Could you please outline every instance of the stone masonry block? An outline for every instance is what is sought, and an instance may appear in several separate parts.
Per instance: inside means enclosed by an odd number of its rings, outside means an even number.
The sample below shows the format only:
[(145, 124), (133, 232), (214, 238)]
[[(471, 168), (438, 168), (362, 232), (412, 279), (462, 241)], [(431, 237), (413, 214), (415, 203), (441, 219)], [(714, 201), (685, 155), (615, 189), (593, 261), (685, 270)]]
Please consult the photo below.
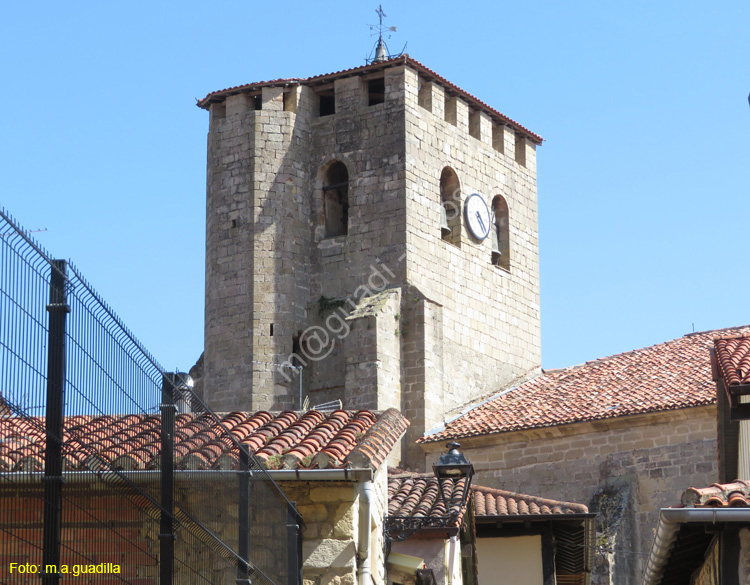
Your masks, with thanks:
[(321, 540), (310, 540), (303, 542), (303, 569), (351, 568), (356, 567), (355, 550), (355, 542), (347, 540), (323, 539)]

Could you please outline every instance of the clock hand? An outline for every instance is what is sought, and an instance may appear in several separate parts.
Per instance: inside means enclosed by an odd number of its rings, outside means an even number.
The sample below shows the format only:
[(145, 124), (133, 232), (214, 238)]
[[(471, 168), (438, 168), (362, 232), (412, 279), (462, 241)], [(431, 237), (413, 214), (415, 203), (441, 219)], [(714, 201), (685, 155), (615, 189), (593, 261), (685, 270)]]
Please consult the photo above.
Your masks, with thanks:
[(482, 218), (479, 211), (477, 211), (476, 214), (477, 219), (480, 225), (483, 232), (486, 231)]

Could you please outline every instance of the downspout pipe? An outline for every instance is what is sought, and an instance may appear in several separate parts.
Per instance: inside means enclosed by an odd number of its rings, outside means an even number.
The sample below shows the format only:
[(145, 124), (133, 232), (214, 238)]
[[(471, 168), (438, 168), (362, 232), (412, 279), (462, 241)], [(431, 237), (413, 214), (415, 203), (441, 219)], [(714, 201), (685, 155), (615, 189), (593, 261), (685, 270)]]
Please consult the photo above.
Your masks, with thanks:
[(691, 523), (713, 524), (720, 523), (747, 523), (750, 527), (750, 508), (665, 508), (661, 510), (655, 536), (644, 573), (643, 585), (659, 585), (661, 580), (681, 525)]
[(373, 493), (373, 483), (371, 479), (360, 484), (359, 525), (359, 546), (358, 550), (359, 564), (359, 578), (358, 585), (371, 585), (371, 568), (372, 560), (370, 555), (371, 513), (371, 504)]

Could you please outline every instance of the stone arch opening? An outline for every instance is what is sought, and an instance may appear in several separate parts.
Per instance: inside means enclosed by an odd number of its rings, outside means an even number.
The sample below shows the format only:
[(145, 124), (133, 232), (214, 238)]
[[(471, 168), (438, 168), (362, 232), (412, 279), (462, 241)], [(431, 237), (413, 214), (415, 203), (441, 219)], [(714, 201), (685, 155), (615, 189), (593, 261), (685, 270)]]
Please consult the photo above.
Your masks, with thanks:
[(441, 172), (440, 183), (441, 209), (441, 238), (446, 241), (456, 246), (460, 246), (461, 238), (461, 194), (460, 183), (457, 175), (454, 170), (449, 167), (445, 167)]
[(492, 264), (508, 271), (510, 270), (509, 217), (509, 211), (507, 202), (502, 195), (496, 195), (492, 201), (492, 218), (493, 228), (491, 232), (492, 246), (492, 254), (491, 258)]
[(323, 194), (326, 238), (348, 235), (349, 183), (349, 175), (346, 167), (341, 161), (335, 161), (329, 167), (325, 173), (324, 177)]

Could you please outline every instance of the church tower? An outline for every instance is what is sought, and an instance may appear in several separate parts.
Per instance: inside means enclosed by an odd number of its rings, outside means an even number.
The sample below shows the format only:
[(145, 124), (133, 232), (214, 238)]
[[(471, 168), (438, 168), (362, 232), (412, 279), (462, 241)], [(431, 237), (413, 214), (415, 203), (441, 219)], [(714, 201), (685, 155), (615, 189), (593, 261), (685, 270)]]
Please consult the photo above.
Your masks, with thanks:
[(420, 455), (408, 445), (471, 401), (498, 392), (535, 372), (540, 365), (540, 330), (535, 148), (543, 139), (406, 55), (343, 71), (304, 79), (283, 79), (249, 84), (211, 93), (198, 104), (211, 113), (208, 139), (205, 343), (203, 395), (213, 410), (300, 409), (300, 397), (313, 405), (339, 400), (346, 409), (397, 407), (411, 422), (402, 463), (418, 468)]

